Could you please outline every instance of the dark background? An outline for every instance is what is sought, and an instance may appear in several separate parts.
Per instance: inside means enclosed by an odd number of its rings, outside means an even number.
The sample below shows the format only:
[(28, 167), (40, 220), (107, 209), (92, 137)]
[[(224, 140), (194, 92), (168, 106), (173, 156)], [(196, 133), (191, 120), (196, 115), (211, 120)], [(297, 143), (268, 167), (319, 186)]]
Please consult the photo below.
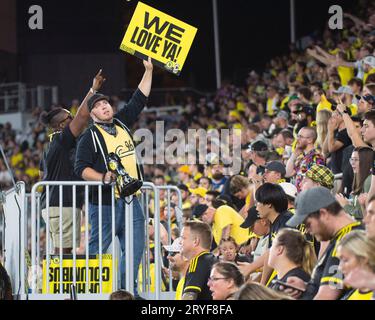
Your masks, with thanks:
[[(6, 75), (9, 81), (20, 81), (32, 84), (58, 85), (61, 99), (67, 104), (75, 96), (80, 97), (86, 91), (96, 70), (103, 67), (109, 79), (105, 88), (109, 94), (118, 93), (123, 87), (136, 88), (144, 69), (140, 60), (119, 50), (119, 46), (138, 1), (114, 0), (66, 0), (62, 1), (42, 0), (0, 0), (5, 3), (12, 3), (16, 1), (16, 11), (17, 21), (16, 28), (17, 48), (14, 54), (16, 61), (16, 69), (7, 70)], [(270, 57), (287, 52), (290, 41), (289, 0), (218, 0), (222, 78), (241, 84), (250, 70), (262, 68)], [(144, 0), (143, 2), (198, 28), (197, 34), (180, 76), (177, 77), (161, 70), (156, 70), (153, 87), (192, 87), (201, 91), (213, 91), (216, 85), (215, 72), (212, 1), (165, 0), (153, 1)], [(358, 1), (352, 0), (296, 0), (296, 20), (297, 38), (324, 27), (329, 16), (328, 11), (329, 6), (335, 4), (341, 5), (345, 11), (352, 11)], [(28, 26), (30, 15), (28, 11), (29, 7), (36, 4), (43, 8), (44, 30), (30, 30)], [(8, 54), (3, 50), (4, 57)]]

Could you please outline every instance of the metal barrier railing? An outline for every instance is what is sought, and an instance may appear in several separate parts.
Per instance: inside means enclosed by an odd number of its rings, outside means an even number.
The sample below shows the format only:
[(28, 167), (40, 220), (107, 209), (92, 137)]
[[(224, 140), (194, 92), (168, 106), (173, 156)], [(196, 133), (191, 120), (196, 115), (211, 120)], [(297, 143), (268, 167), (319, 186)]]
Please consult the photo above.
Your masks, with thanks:
[[(103, 248), (102, 215), (102, 182), (67, 182), (57, 181), (55, 182), (40, 182), (34, 185), (30, 194), (25, 195), (25, 203), (21, 223), (21, 252), (19, 264), (21, 277), (20, 298), (37, 299), (54, 299), (65, 298), (70, 289), (63, 281), (68, 280), (75, 285), (85, 283), (77, 295), (82, 299), (104, 299), (109, 295), (108, 286), (103, 294), (103, 270), (109, 266), (107, 261), (104, 267), (104, 253), (108, 252), (109, 248)], [(155, 226), (154, 243), (154, 290), (151, 292), (150, 273), (150, 237), (148, 231), (149, 207), (151, 196), (159, 200), (159, 191), (163, 190), (167, 193), (166, 202), (168, 226), (171, 226), (171, 192), (177, 192), (178, 202), (176, 213), (177, 224), (181, 227), (182, 221), (182, 198), (179, 188), (172, 186), (156, 186), (152, 183), (144, 182), (140, 199), (141, 206), (146, 217), (145, 221), (146, 247), (141, 261), (142, 271), (142, 287), (138, 289), (143, 297), (157, 299), (171, 297), (173, 290), (170, 280), (169, 292), (162, 292), (162, 276), (161, 272), (162, 260), (162, 249), (160, 239), (160, 228), (156, 227), (160, 225), (160, 202), (155, 200), (153, 205)], [(98, 290), (93, 294), (89, 290), (94, 271), (90, 265), (91, 257), (89, 250), (89, 225), (88, 221), (89, 187), (98, 188), (98, 202), (99, 248), (96, 258), (98, 266)], [(125, 289), (130, 292), (134, 292), (133, 244), (133, 205), (130, 205), (131, 197), (127, 197), (125, 205)], [(63, 201), (64, 195), (63, 188), (71, 187), (72, 197), (72, 219), (73, 223), (71, 265), (70, 271), (64, 264), (67, 257), (62, 248)], [(115, 222), (115, 198), (114, 185), (111, 189), (111, 251), (112, 284), (111, 291), (117, 291), (122, 274), (118, 275), (121, 262), (118, 245), (116, 245)], [(78, 235), (76, 231), (77, 188), (84, 187), (84, 206), (85, 210), (84, 233), (85, 250), (84, 261), (84, 268), (77, 266), (77, 261), (82, 259), (77, 253), (76, 239), (82, 232)], [(58, 252), (52, 252), (53, 247), (49, 232), (50, 228), (50, 207), (49, 202), (50, 190), (52, 186), (59, 189), (59, 247)], [(41, 198), (38, 189), (42, 186), (46, 188), (45, 245), (41, 243), (42, 234), (41, 229), (42, 222), (41, 215)], [(26, 276), (28, 269), (27, 256), (30, 248), (31, 254), (31, 268), (30, 290), (26, 290)], [(50, 271), (51, 259), (56, 268), (52, 270), (55, 277), (53, 291), (50, 290)], [(167, 244), (171, 244), (172, 240), (171, 232), (172, 228), (169, 227)], [(43, 272), (43, 282), (39, 283)], [(172, 279), (170, 270), (170, 279)]]

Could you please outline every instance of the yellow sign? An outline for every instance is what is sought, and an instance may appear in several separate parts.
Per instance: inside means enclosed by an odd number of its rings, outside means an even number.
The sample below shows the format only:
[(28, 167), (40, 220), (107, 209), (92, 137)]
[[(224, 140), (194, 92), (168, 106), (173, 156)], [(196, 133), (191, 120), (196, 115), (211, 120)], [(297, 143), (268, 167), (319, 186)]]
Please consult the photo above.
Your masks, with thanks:
[(139, 1), (121, 44), (120, 49), (138, 57), (146, 60), (148, 56), (153, 59), (153, 63), (179, 76), (189, 51), (198, 28), (196, 28), (149, 6)]
[[(86, 256), (82, 255), (76, 255), (76, 293), (100, 293), (100, 277), (102, 278), (102, 293), (112, 293), (112, 287), (113, 276), (112, 267), (112, 255), (108, 254), (102, 254), (102, 271), (100, 276), (99, 259), (97, 255), (90, 255), (88, 262), (88, 287), (86, 281), (86, 276), (87, 272), (86, 265)], [(49, 294), (56, 294), (60, 293), (60, 256), (50, 256), (50, 264), (48, 269), (49, 283)], [(73, 284), (73, 255), (64, 255), (62, 265), (62, 293), (70, 294), (70, 285)], [(46, 261), (44, 258), (43, 263), (43, 286), (42, 293), (47, 293), (47, 274)]]

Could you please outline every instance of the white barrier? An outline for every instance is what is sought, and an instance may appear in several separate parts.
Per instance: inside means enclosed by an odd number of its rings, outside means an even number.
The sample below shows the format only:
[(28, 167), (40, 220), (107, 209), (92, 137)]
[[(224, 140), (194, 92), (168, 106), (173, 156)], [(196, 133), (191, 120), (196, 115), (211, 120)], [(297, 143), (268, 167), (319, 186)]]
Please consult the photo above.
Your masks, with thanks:
[[(85, 292), (77, 293), (78, 299), (108, 299), (109, 292), (103, 293), (103, 257), (102, 238), (102, 182), (83, 182), (59, 181), (57, 182), (40, 182), (34, 185), (30, 196), (25, 195), (24, 184), (21, 183), (18, 192), (21, 222), (15, 219), (14, 210), (17, 206), (10, 201), (16, 191), (11, 189), (7, 194), (8, 205), (4, 206), (9, 221), (6, 225), (5, 232), (6, 239), (12, 239), (19, 246), (17, 250), (10, 248), (6, 250), (6, 260), (12, 261), (11, 274), (14, 295), (21, 299), (59, 299), (68, 297), (67, 285), (63, 283), (67, 268), (62, 264), (67, 260), (60, 245), (58, 254), (54, 255), (49, 234), (49, 198), (50, 186), (58, 186), (59, 192), (59, 225), (62, 225), (63, 186), (71, 186), (73, 203), (72, 207), (73, 223), (73, 239), (77, 238), (75, 222), (76, 195), (77, 187), (84, 187), (85, 194), (84, 199), (86, 213), (85, 222), (85, 253), (84, 257), (85, 267), (77, 267), (77, 259), (80, 263), (81, 257), (77, 257), (75, 240), (73, 240), (71, 282), (76, 286), (83, 282), (81, 278), (78, 284), (77, 275), (85, 278)], [(155, 262), (154, 275), (154, 293), (150, 289), (150, 261), (149, 257), (150, 241), (148, 232), (149, 204), (149, 198), (153, 195), (155, 199), (159, 199), (159, 190), (167, 190), (168, 225), (171, 226), (170, 201), (170, 195), (171, 191), (177, 192), (179, 203), (177, 207), (182, 208), (182, 200), (180, 190), (173, 186), (156, 186), (152, 183), (144, 182), (142, 189), (141, 204), (145, 215), (146, 247), (142, 260), (142, 268), (143, 280), (140, 295), (147, 299), (170, 299), (174, 297), (171, 283), (167, 292), (162, 292), (162, 281), (161, 270), (162, 254), (159, 228), (155, 228), (155, 241), (154, 258)], [(99, 203), (99, 267), (99, 293), (89, 293), (91, 283), (89, 265), (88, 232), (89, 228), (88, 219), (89, 187), (97, 187)], [(134, 292), (133, 251), (133, 205), (125, 205), (125, 264), (126, 268), (125, 277), (125, 289), (130, 292)], [(114, 187), (112, 187), (112, 224), (111, 255), (112, 285), (111, 292), (118, 289), (120, 278), (117, 265), (120, 261), (119, 246), (116, 245)], [(47, 214), (46, 225), (45, 264), (43, 285), (41, 282), (43, 247), (41, 243), (41, 214), (40, 195), (36, 190), (42, 186), (46, 188), (46, 204)], [(52, 258), (52, 263), (58, 261), (58, 285), (54, 287), (58, 293), (50, 293), (49, 272)], [(154, 212), (155, 226), (160, 224), (160, 206), (159, 201), (154, 201)], [(178, 224), (181, 228), (182, 218), (181, 209), (176, 212)], [(31, 256), (30, 263), (27, 263), (28, 247), (30, 241)], [(169, 227), (168, 244), (171, 244), (171, 229)], [(62, 243), (62, 228), (59, 228), (60, 243)], [(28, 271), (30, 285), (27, 289), (27, 275)], [(13, 232), (15, 227), (19, 228), (20, 233)], [(11, 244), (11, 240), (6, 240), (4, 244)], [(28, 212), (30, 208), (31, 214), (29, 218)], [(127, 203), (132, 199), (127, 197)], [(31, 199), (31, 206), (27, 203)], [(16, 283), (20, 284), (17, 288)]]

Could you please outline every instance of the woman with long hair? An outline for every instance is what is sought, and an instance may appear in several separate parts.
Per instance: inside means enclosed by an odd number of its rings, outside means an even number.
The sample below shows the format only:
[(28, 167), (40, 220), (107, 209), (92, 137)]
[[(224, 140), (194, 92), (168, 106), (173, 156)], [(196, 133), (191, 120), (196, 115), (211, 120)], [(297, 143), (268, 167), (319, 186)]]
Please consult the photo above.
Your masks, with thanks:
[[(306, 282), (310, 280), (312, 271), (315, 266), (317, 261), (313, 245), (305, 239), (304, 235), (299, 231), (294, 229), (286, 228), (279, 231), (274, 241), (270, 250), (268, 264), (277, 272), (276, 279), (283, 282), (287, 282), (287, 279), (292, 276), (297, 277)], [(276, 281), (270, 284), (269, 287), (276, 290), (280, 290), (280, 286)]]
[[(337, 254), (340, 261), (339, 266), (339, 270), (343, 273), (344, 277), (357, 268), (363, 268), (375, 274), (375, 242), (368, 239), (364, 230), (355, 230), (344, 236), (340, 241), (337, 248)], [(373, 295), (372, 291), (366, 288), (360, 288), (351, 290), (340, 299), (343, 300), (371, 300)]]
[(332, 113), (330, 110), (324, 109), (318, 112), (317, 111), (316, 120), (317, 138), (316, 142), (318, 150), (322, 150), (322, 147), (328, 133), (328, 121), (331, 117)]
[(229, 262), (217, 262), (212, 268), (210, 276), (208, 281), (208, 285), (212, 295), (213, 300), (233, 300), (234, 295), (242, 285), (244, 282), (244, 278), (242, 274), (236, 264)]
[(368, 147), (358, 147), (353, 150), (352, 155), (350, 159), (350, 163), (353, 169), (354, 177), (352, 187), (352, 192), (348, 200), (341, 194), (337, 194), (336, 198), (343, 208), (348, 213), (358, 220), (363, 219), (363, 214), (362, 209), (359, 203), (358, 198), (361, 193), (366, 193), (369, 191), (371, 183), (371, 171), (372, 165), (374, 158), (372, 149)]

